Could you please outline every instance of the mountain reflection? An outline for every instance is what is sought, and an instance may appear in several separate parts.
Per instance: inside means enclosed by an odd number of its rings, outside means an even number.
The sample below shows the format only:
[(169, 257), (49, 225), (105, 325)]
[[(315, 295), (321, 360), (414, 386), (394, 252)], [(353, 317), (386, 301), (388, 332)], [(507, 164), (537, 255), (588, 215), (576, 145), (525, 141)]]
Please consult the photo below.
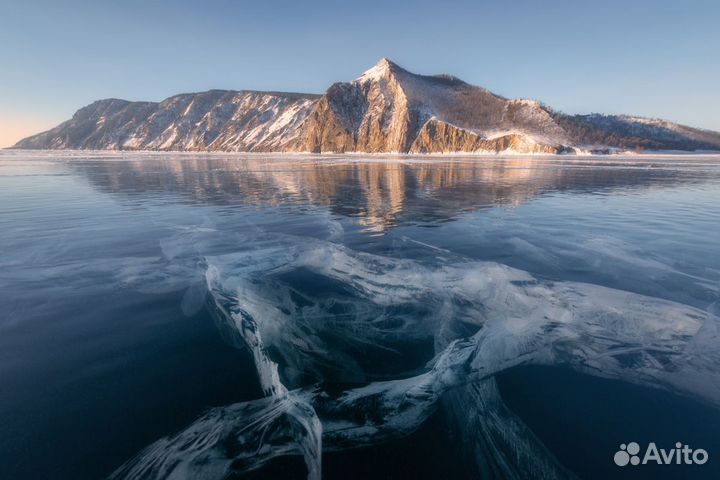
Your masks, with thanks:
[(502, 206), (515, 207), (543, 194), (570, 192), (576, 193), (621, 192), (700, 181), (702, 176), (675, 168), (664, 168), (663, 162), (603, 161), (600, 169), (598, 160), (533, 157), (501, 158), (457, 158), (429, 160), (387, 159), (366, 159), (293, 157), (216, 157), (183, 155), (179, 156), (154, 156), (73, 163), (73, 168), (82, 172), (96, 188), (109, 193), (127, 195), (175, 196), (185, 201), (215, 204), (238, 204), (265, 207), (324, 206), (336, 214), (353, 217), (370, 232), (382, 232), (396, 225), (440, 221), (454, 218), (465, 212)]

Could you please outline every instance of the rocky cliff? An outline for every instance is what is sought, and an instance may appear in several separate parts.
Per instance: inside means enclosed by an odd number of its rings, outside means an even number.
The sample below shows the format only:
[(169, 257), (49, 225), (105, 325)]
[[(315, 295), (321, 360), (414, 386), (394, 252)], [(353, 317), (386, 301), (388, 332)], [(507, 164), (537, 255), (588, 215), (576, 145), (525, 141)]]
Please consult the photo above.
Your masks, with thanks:
[(317, 106), (305, 123), (305, 150), (315, 152), (333, 151), (394, 152), (501, 151), (511, 143), (524, 152), (555, 150), (569, 140), (547, 111), (536, 102), (507, 100), (479, 87), (473, 86), (449, 75), (427, 76), (412, 74), (386, 59), (382, 59), (379, 63), (353, 82), (334, 84), (319, 101)]
[(20, 141), (14, 148), (59, 149), (171, 150), (266, 152), (360, 152), (427, 153), (472, 152), (565, 153), (584, 150), (607, 152), (618, 150), (720, 150), (720, 133), (688, 127), (661, 120), (627, 116), (583, 115), (566, 115), (532, 100), (507, 99), (448, 75), (425, 76), (411, 73), (387, 59), (382, 60), (354, 81), (334, 84), (322, 95), (267, 92), (214, 90), (201, 93), (177, 95), (160, 102), (131, 102), (115, 99), (101, 100), (79, 110), (72, 118), (51, 130)]

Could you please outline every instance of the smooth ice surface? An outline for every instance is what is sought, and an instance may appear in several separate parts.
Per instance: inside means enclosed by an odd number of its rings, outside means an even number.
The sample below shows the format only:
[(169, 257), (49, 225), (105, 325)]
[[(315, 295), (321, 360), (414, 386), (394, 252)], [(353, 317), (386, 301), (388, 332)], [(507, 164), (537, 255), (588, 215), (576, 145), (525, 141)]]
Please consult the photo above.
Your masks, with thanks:
[[(493, 377), (517, 365), (548, 365), (629, 383), (718, 409), (720, 405), (719, 303), (720, 161), (719, 157), (566, 158), (289, 157), (48, 152), (4, 152), (0, 157), (1, 290), (5, 307), (0, 323), (0, 410), (13, 416), (3, 427), (0, 469), (13, 476), (72, 478), (213, 478), (265, 472), (277, 459), (302, 456), (305, 470), (294, 474), (321, 479), (324, 455), (408, 439), (434, 415), (445, 427), (434, 434), (460, 441), (464, 449), (444, 454), (490, 478), (570, 478), (574, 476), (504, 403)], [(49, 439), (56, 444), (40, 462), (30, 453)], [(57, 429), (36, 416), (39, 411), (58, 419)], [(67, 460), (81, 456), (96, 459), (74, 467)], [(167, 410), (168, 421), (153, 420)]]

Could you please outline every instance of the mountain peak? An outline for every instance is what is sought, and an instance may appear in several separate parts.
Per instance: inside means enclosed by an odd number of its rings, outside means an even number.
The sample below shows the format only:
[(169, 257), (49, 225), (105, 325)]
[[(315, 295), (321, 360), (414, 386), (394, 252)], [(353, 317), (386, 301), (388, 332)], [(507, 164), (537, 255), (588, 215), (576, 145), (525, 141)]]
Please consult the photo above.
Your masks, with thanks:
[(382, 57), (373, 67), (365, 71), (357, 80), (358, 81), (378, 80), (382, 78), (386, 78), (392, 74), (400, 71), (404, 71), (404, 69), (386, 57)]
[(383, 57), (377, 62), (376, 67), (377, 67), (389, 69), (393, 67), (398, 67), (398, 65), (386, 57)]

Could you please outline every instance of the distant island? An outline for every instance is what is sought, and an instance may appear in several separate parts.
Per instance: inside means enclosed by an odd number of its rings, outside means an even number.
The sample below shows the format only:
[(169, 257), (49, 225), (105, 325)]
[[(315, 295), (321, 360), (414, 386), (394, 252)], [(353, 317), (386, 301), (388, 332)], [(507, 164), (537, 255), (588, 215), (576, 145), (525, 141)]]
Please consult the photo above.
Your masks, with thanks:
[(414, 74), (384, 58), (352, 82), (335, 83), (322, 95), (274, 92), (211, 90), (206, 92), (176, 95), (160, 102), (134, 102), (117, 99), (99, 100), (77, 111), (71, 119), (48, 131), (23, 139), (11, 148), (24, 149), (70, 149), (178, 151), (363, 153), (608, 153), (651, 150), (720, 151), (720, 133), (681, 125), (664, 120), (621, 115), (570, 115), (557, 111), (535, 100), (507, 99), (448, 75), (429, 76)]

